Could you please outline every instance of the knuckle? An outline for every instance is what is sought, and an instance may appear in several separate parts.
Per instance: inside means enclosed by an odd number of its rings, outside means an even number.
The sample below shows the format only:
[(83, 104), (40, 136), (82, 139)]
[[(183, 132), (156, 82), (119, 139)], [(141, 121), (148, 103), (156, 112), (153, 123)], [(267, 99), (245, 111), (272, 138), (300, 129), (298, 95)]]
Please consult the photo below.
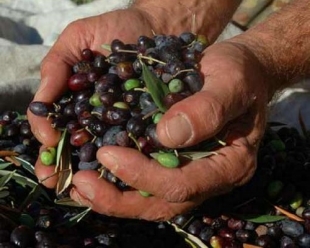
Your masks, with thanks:
[(176, 202), (181, 203), (186, 201), (189, 200), (192, 195), (192, 190), (187, 185), (183, 184), (184, 185), (176, 184), (173, 186), (171, 186), (169, 190), (168, 190), (164, 193), (164, 197), (167, 201), (172, 202)]

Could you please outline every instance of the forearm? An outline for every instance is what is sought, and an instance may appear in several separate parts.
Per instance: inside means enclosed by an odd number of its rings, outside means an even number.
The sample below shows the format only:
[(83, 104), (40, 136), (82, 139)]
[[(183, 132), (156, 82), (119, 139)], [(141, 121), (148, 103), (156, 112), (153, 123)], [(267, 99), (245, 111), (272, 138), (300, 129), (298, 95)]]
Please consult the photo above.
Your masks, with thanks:
[(263, 23), (251, 29), (232, 40), (234, 40), (246, 44), (261, 61), (264, 68), (270, 76), (274, 78), (272, 89), (273, 92), (284, 88), (296, 82), (305, 77), (310, 76), (310, 6), (308, 0), (295, 0), (280, 11), (274, 14)]
[(139, 9), (148, 13), (154, 24), (154, 29), (155, 33), (175, 34), (177, 35), (185, 31), (192, 31), (198, 34), (203, 34), (208, 37), (209, 41), (214, 42), (219, 35), (230, 20), (233, 14), (242, 0), (160, 0), (136, 0), (131, 7)]

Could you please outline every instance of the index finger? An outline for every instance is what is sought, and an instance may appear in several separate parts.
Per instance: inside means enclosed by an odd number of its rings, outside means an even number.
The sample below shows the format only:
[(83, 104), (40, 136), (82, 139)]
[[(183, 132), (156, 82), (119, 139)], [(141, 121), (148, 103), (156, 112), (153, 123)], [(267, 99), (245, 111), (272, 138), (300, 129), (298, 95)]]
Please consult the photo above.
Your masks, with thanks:
[[(67, 87), (67, 80), (72, 74), (71, 70), (73, 62), (75, 56), (62, 42), (61, 38), (50, 51), (46, 56), (42, 62), (41, 71), (41, 83), (37, 92), (34, 97), (33, 101), (41, 101), (47, 103), (53, 103), (66, 91)], [(55, 146), (60, 138), (60, 132), (52, 128), (51, 129), (50, 120), (44, 117), (35, 116), (28, 108), (27, 112), (28, 118), (33, 132), (37, 139), (43, 144), (47, 146)]]
[(171, 202), (184, 202), (202, 193), (207, 198), (229, 191), (236, 186), (244, 183), (254, 173), (255, 167), (255, 155), (256, 149), (250, 145), (245, 138), (241, 137), (233, 141), (230, 146), (226, 146), (217, 150), (218, 154), (207, 158), (191, 161), (187, 164), (178, 168), (166, 168), (161, 166), (154, 160), (148, 158), (138, 151), (129, 148), (113, 147), (104, 147), (99, 150), (97, 156), (101, 163), (110, 170), (116, 176), (134, 188), (148, 192), (154, 195), (165, 199)]

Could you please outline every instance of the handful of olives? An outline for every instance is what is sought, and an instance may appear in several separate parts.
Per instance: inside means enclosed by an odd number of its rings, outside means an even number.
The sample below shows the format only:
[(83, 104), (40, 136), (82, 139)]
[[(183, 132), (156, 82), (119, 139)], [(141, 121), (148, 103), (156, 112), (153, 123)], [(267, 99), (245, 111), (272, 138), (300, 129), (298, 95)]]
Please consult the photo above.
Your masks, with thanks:
[[(193, 159), (189, 151), (205, 151), (202, 156), (210, 156), (210, 152), (204, 148), (204, 144), (182, 150), (174, 150), (163, 146), (159, 141), (156, 134), (156, 126), (160, 119), (171, 106), (185, 98), (198, 92), (203, 87), (203, 80), (199, 71), (199, 62), (202, 52), (207, 46), (207, 39), (201, 35), (196, 35), (190, 32), (185, 32), (178, 36), (172, 35), (156, 35), (152, 38), (144, 36), (139, 37), (136, 44), (126, 44), (116, 38), (110, 45), (102, 45), (111, 51), (110, 55), (97, 54), (87, 48), (81, 51), (81, 60), (76, 62), (72, 67), (72, 74), (67, 83), (67, 92), (54, 103), (36, 102), (30, 103), (29, 108), (35, 115), (49, 118), (53, 128), (66, 131), (71, 149), (72, 171), (89, 169), (100, 171), (102, 176), (124, 189), (128, 186), (119, 180), (99, 163), (96, 158), (96, 152), (101, 146), (112, 145), (136, 148), (144, 154), (154, 158), (163, 166), (173, 168), (182, 165), (180, 157)], [(55, 153), (50, 147), (41, 157), (42, 162), (46, 161), (50, 164)]]

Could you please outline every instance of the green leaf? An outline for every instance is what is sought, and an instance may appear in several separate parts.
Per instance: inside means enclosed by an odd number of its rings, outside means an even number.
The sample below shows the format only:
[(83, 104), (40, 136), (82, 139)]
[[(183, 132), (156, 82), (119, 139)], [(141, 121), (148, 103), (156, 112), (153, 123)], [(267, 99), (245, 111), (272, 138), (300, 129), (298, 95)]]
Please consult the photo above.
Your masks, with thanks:
[(64, 198), (57, 200), (54, 201), (56, 204), (65, 206), (76, 207), (81, 207), (85, 208), (86, 207), (79, 204), (79, 203), (75, 201), (68, 197), (69, 198)]
[(244, 220), (253, 222), (254, 223), (265, 223), (276, 222), (288, 218), (285, 216), (267, 215), (236, 215), (240, 218)]
[(204, 152), (196, 151), (198, 152), (192, 151), (188, 152), (181, 152), (180, 151), (179, 156), (187, 158), (193, 160), (197, 160), (199, 159), (208, 157), (213, 155), (217, 155), (217, 153), (215, 152)]
[(0, 199), (4, 198), (10, 195), (10, 192), (6, 190), (0, 190)]
[(60, 159), (65, 141), (67, 134), (67, 129), (65, 129), (62, 134), (59, 142), (57, 147), (56, 162), (56, 166), (55, 171), (57, 171), (60, 161)]
[[(8, 181), (10, 181), (14, 174), (14, 171), (8, 171), (10, 172), (5, 174), (4, 172), (5, 171), (0, 171), (0, 176), (1, 175), (3, 176), (0, 178), (0, 188), (4, 187)], [(3, 173), (2, 175), (1, 172), (3, 172)]]
[(13, 164), (10, 162), (1, 162), (0, 165), (0, 170), (4, 170), (5, 169), (9, 166)]
[(29, 172), (34, 175), (35, 175), (34, 168), (34, 166), (32, 164), (25, 160), (21, 158), (16, 156), (15, 159), (19, 161), (20, 162), (22, 167)]
[[(19, 174), (14, 171), (0, 170), (0, 176), (5, 176), (16, 181), (16, 183), (17, 183), (24, 187), (28, 186), (33, 189), (34, 188), (39, 185), (38, 184), (38, 183), (26, 177)], [(50, 200), (49, 196), (48, 195), (44, 190), (42, 190), (42, 194), (46, 199)], [(1, 177), (0, 181), (2, 179)]]
[(110, 52), (113, 51), (111, 49), (111, 45), (107, 44), (102, 44), (101, 47), (102, 48)]
[(196, 248), (208, 248), (208, 246), (204, 244), (201, 240), (193, 235), (188, 233), (181, 229), (176, 225), (168, 222), (169, 224), (173, 226), (176, 231), (176, 233), (180, 235), (180, 236), (184, 238), (184, 239), (191, 247)]
[(79, 213), (72, 217), (68, 220), (58, 224), (57, 226), (62, 226), (71, 227), (73, 226), (82, 220), (91, 210), (91, 208), (88, 208), (83, 211)]
[(48, 200), (52, 202), (52, 201), (48, 195), (40, 185), (36, 185), (28, 194), (28, 195), (24, 201), (21, 204), (19, 208), (19, 210), (23, 210), (26, 207), (32, 202), (34, 202), (42, 195), (44, 195)]
[(169, 93), (169, 89), (165, 83), (163, 82), (151, 72), (149, 68), (142, 62), (142, 76), (146, 86), (153, 100), (156, 105), (160, 110), (160, 111), (164, 112), (167, 110), (163, 102), (164, 97)]
[(63, 192), (68, 188), (72, 181), (73, 174), (72, 170), (71, 155), (71, 147), (69, 143), (64, 142), (64, 146), (62, 150), (60, 158), (59, 165), (57, 169), (58, 177), (58, 179), (56, 187), (56, 193), (57, 195), (62, 193)]

